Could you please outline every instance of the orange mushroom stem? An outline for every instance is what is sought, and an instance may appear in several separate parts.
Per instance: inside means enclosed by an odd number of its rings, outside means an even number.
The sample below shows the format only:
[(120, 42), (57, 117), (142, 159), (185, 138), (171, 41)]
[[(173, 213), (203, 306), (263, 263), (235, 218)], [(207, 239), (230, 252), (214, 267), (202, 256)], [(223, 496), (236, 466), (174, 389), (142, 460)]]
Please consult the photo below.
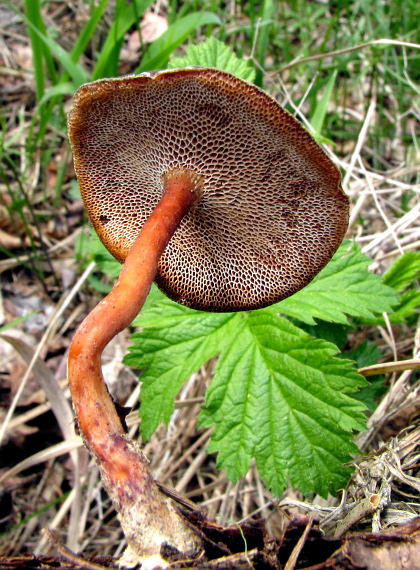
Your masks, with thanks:
[(86, 318), (77, 331), (70, 347), (68, 366), (68, 378), (74, 406), (84, 441), (97, 460), (105, 487), (117, 509), (131, 550), (130, 554), (153, 555), (160, 550), (161, 545), (166, 542), (183, 552), (197, 549), (198, 541), (196, 536), (182, 521), (178, 514), (160, 494), (151, 474), (147, 461), (139, 447), (127, 437), (103, 378), (101, 367), (101, 356), (106, 345), (136, 317), (143, 305), (156, 274), (158, 261), (170, 239), (182, 220), (199, 198), (202, 181), (200, 177), (188, 169), (171, 171), (164, 176), (164, 190), (162, 198), (144, 225), (126, 259), (120, 276), (113, 289)]

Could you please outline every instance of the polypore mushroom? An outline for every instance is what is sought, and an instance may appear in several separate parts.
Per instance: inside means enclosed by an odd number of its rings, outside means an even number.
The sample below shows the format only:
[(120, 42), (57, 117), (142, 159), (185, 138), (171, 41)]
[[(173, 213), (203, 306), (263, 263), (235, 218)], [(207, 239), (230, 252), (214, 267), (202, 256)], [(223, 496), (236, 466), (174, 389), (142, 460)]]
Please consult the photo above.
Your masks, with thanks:
[(261, 308), (274, 303), (302, 289), (327, 263), (344, 237), (348, 219), (348, 201), (341, 188), (339, 170), (297, 120), (262, 90), (227, 73), (204, 67), (146, 73), (117, 79), (104, 79), (79, 88), (69, 118), (69, 134), (82, 196), (92, 224), (107, 249), (125, 265), (113, 290), (88, 316), (75, 335), (69, 354), (69, 381), (78, 422), (86, 443), (98, 462), (105, 487), (118, 510), (131, 552), (141, 557), (156, 555), (165, 541), (185, 553), (199, 548), (198, 538), (159, 494), (141, 450), (127, 438), (101, 375), (100, 357), (105, 345), (139, 313), (153, 280), (170, 298), (196, 309), (212, 311), (231, 311)]

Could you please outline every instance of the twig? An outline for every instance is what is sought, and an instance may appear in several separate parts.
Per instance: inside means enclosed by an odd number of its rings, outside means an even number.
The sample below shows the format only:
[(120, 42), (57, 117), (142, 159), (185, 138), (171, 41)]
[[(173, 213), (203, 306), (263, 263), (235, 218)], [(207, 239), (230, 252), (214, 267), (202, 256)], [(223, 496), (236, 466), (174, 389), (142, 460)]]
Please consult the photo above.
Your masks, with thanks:
[(411, 359), (407, 360), (387, 363), (382, 363), (369, 366), (361, 368), (358, 371), (360, 374), (366, 377), (375, 375), (384, 374), (409, 370), (413, 370), (420, 369), (420, 359)]
[(279, 74), (285, 71), (304, 63), (337, 56), (361, 50), (367, 47), (378, 45), (395, 45), (408, 47), (416, 49), (420, 49), (420, 44), (418, 44), (389, 39), (380, 39), (367, 42), (354, 46), (320, 54), (315, 54), (306, 58), (296, 59), (278, 70)]
[(293, 549), (293, 550), (285, 566), (284, 565), (284, 570), (294, 570), (296, 563), (310, 531), (312, 526), (312, 519), (310, 518), (303, 533)]
[(41, 532), (54, 547), (66, 560), (83, 568), (89, 570), (109, 570), (109, 568), (104, 566), (103, 565), (88, 561), (74, 553), (59, 541), (54, 535), (48, 528), (44, 528)]
[(342, 536), (348, 530), (357, 523), (374, 512), (379, 508), (381, 497), (379, 494), (373, 494), (358, 502), (344, 517), (344, 518), (338, 521), (332, 536), (338, 538)]
[(354, 167), (360, 155), (361, 150), (365, 141), (366, 136), (372, 119), (376, 108), (376, 97), (373, 98), (369, 105), (362, 127), (358, 136), (357, 142), (351, 157), (350, 162), (346, 171), (343, 181), (343, 188), (346, 190), (354, 169)]

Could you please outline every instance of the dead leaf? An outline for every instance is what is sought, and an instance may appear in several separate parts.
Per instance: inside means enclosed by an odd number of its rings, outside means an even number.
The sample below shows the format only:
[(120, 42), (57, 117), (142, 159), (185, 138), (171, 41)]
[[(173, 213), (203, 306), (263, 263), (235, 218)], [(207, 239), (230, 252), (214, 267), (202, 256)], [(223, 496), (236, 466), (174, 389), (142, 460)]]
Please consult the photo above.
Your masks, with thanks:
[[(350, 536), (341, 550), (339, 558), (350, 561), (348, 566), (340, 566), (340, 568), (363, 568), (367, 570), (420, 570), (420, 517), (398, 528), (375, 533)], [(331, 568), (339, 568), (339, 566), (331, 566)]]
[(138, 29), (127, 35), (127, 41), (124, 47), (124, 51), (127, 58), (137, 56), (141, 46), (141, 43), (151, 43), (168, 30), (168, 24), (166, 18), (151, 11), (145, 13), (140, 25), (141, 41), (140, 40)]
[(151, 11), (147, 11), (144, 16), (140, 26), (141, 30), (141, 35), (143, 43), (151, 43), (167, 31), (168, 27), (167, 19)]
[(9, 42), (9, 48), (11, 49), (17, 68), (21, 69), (26, 71), (33, 70), (33, 63), (32, 50), (30, 46), (23, 44), (19, 42)]
[(0, 204), (0, 246), (6, 249), (10, 250), (22, 247), (24, 244), (24, 239), (26, 235), (26, 229), (21, 219), (17, 215), (12, 213), (5, 205)]

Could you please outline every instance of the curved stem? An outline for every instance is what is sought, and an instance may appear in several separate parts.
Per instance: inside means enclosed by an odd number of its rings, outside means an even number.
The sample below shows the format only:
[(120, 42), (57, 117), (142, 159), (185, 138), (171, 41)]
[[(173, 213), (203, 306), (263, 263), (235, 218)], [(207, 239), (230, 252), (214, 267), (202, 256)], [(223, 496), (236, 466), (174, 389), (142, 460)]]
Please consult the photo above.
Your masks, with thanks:
[[(68, 371), (69, 384), (78, 423), (86, 444), (97, 460), (105, 487), (119, 512), (125, 532), (129, 534), (139, 523), (143, 515), (132, 508), (135, 503), (141, 510), (152, 511), (153, 517), (165, 516), (167, 505), (160, 497), (157, 487), (154, 483), (147, 461), (137, 446), (127, 438), (111, 397), (108, 392), (101, 370), (101, 356), (106, 345), (136, 317), (143, 305), (155, 277), (160, 256), (182, 220), (198, 199), (201, 182), (200, 178), (189, 170), (175, 170), (165, 175), (163, 196), (143, 227), (127, 257), (120, 275), (113, 289), (86, 318), (76, 333), (69, 350)], [(147, 525), (151, 524), (150, 513), (145, 512)], [(171, 542), (166, 535), (165, 540)]]

